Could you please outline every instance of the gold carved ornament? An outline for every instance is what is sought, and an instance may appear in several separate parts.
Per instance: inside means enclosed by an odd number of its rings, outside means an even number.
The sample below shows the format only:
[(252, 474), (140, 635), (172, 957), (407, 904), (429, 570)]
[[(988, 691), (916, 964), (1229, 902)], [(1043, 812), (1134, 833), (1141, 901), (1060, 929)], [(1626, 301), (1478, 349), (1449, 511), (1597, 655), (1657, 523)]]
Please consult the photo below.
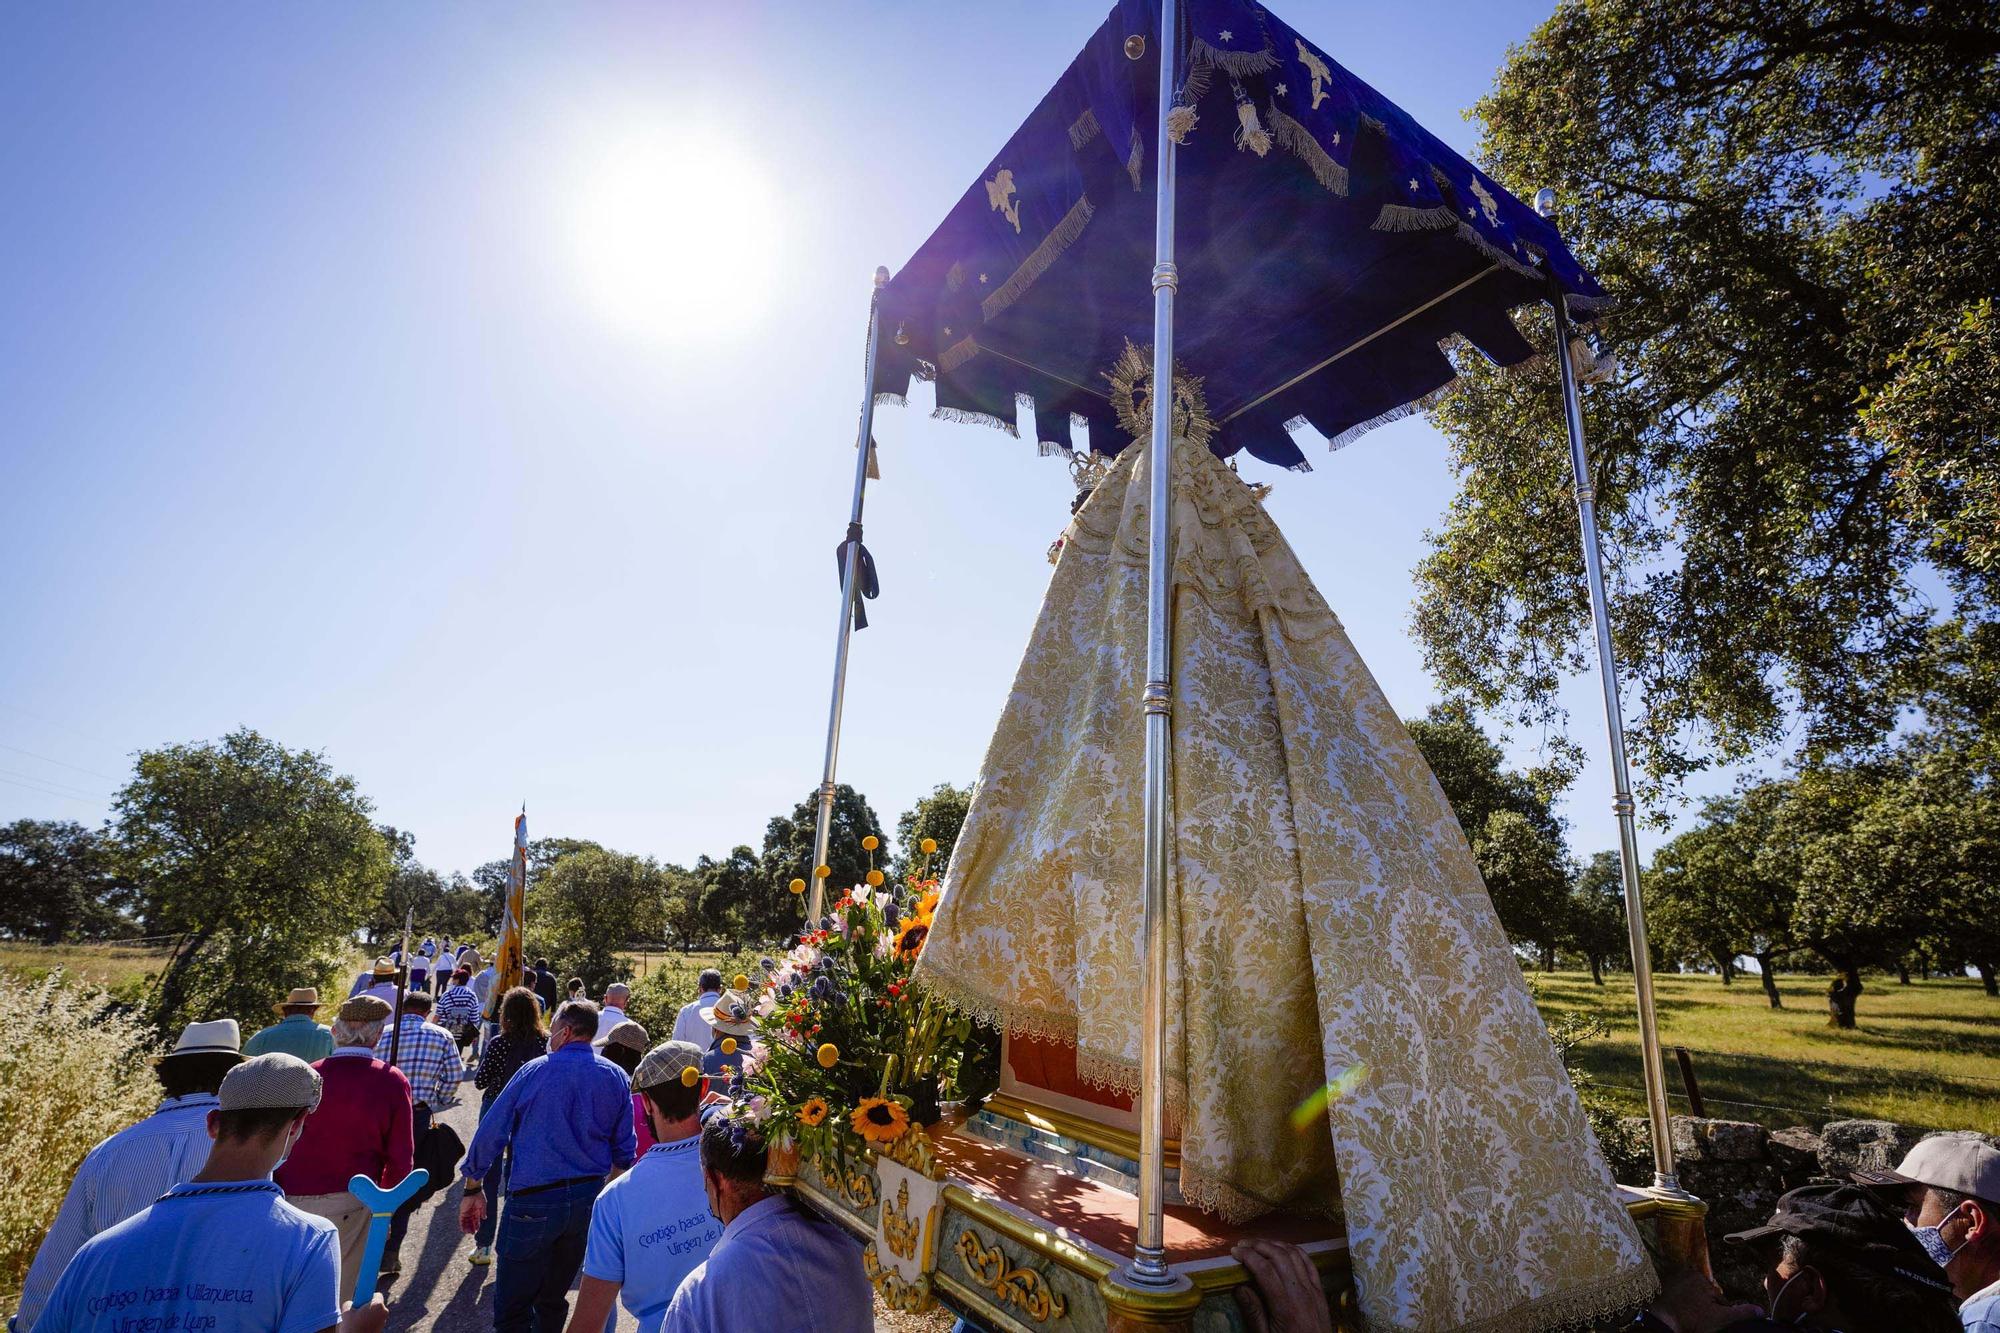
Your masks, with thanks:
[(900, 1184), (895, 1202), (882, 1205), (881, 1226), (884, 1237), (892, 1253), (904, 1261), (912, 1261), (916, 1259), (923, 1228), (923, 1219), (911, 1217), (909, 1210), (909, 1187), (906, 1179)]
[(1066, 1298), (1050, 1290), (1039, 1272), (1011, 1266), (1004, 1251), (998, 1246), (983, 1248), (977, 1235), (971, 1228), (963, 1230), (954, 1248), (968, 1274), (977, 1284), (993, 1293), (1003, 1303), (1017, 1308), (1036, 1323), (1063, 1317), (1067, 1311)]
[(890, 1309), (906, 1313), (919, 1314), (929, 1311), (934, 1303), (929, 1276), (922, 1277), (913, 1283), (903, 1281), (895, 1272), (882, 1266), (872, 1243), (863, 1250), (862, 1260), (865, 1274), (882, 1302)]

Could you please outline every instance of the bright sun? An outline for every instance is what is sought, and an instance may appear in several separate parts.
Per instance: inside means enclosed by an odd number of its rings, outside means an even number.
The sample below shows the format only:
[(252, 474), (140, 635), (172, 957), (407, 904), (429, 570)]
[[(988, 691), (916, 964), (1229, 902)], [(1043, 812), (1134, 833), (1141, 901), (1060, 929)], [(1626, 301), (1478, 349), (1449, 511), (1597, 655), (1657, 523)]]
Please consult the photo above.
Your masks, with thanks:
[(629, 133), (585, 158), (577, 187), (567, 202), (572, 246), (587, 300), (601, 317), (627, 335), (649, 341), (686, 344), (739, 334), (757, 323), (773, 295), (783, 239), (776, 191), (765, 169), (745, 146), (721, 132), (668, 128)]

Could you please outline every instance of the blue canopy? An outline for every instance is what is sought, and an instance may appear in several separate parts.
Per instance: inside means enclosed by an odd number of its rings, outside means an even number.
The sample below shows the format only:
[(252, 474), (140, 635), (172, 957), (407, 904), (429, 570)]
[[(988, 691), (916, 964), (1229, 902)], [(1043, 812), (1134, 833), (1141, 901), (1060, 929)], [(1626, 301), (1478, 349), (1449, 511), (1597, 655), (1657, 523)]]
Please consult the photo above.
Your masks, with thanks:
[[(1201, 378), (1219, 433), (1210, 448), (1225, 458), (1240, 451), (1281, 467), (1309, 467), (1287, 431), (1303, 420), (1338, 444), (1415, 408), (1456, 376), (1441, 345), (1459, 336), (1498, 365), (1515, 365), (1532, 355), (1509, 312), (1561, 290), (1574, 316), (1587, 319), (1606, 299), (1548, 222), (1253, 0), (1183, 0), (1177, 162), (1176, 362)], [(1110, 455), (1124, 446), (1104, 376), (1127, 342), (1151, 343), (1158, 2), (1121, 0), (1066, 72), (884, 291), (875, 392), (899, 399), (913, 376), (935, 380), (938, 415), (1016, 429), (1017, 395), (1032, 399), (1033, 435), (1046, 451), (1072, 448), (1072, 413), (1088, 423), (1090, 448)]]

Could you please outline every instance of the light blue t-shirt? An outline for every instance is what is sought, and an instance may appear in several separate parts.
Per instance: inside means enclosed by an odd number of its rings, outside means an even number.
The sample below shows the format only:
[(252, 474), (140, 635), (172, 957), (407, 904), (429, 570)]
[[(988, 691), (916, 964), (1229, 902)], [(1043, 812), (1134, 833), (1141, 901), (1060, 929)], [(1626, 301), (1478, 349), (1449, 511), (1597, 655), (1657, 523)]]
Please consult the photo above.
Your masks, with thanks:
[(1966, 1333), (2000, 1333), (2000, 1282), (1996, 1282), (1973, 1295), (1962, 1304), (1959, 1311), (1961, 1320)]
[(605, 1187), (594, 1203), (583, 1271), (586, 1275), (622, 1284), (620, 1299), (638, 1322), (638, 1333), (658, 1333), (670, 1301), (684, 1277), (703, 1262), (723, 1232), (722, 1224), (709, 1211), (699, 1163), (699, 1135), (651, 1147), (631, 1169)]
[(177, 1185), (154, 1204), (87, 1241), (63, 1272), (36, 1327), (36, 1333), (316, 1333), (339, 1322), (339, 1236), (332, 1222), (292, 1207), (276, 1184), (267, 1181)]

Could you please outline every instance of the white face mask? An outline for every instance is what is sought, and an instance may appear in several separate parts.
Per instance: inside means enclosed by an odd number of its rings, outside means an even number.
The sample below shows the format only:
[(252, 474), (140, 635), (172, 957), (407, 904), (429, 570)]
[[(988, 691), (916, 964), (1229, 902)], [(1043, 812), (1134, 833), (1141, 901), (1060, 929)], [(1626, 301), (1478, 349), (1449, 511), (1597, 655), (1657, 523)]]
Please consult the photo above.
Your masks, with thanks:
[(303, 1134), (303, 1126), (297, 1134), (288, 1136), (286, 1144), (278, 1159), (272, 1167), (271, 1174), (275, 1175), (276, 1170), (281, 1168), (288, 1159), (290, 1154)]
[(1935, 1226), (1916, 1226), (1906, 1221), (1906, 1225), (1930, 1258), (1942, 1269), (1946, 1268), (1959, 1252), (1966, 1248), (1964, 1243), (1955, 1248), (1950, 1246), (1942, 1237), (1941, 1228), (1945, 1221), (1949, 1221), (1952, 1214), (1948, 1214)]

